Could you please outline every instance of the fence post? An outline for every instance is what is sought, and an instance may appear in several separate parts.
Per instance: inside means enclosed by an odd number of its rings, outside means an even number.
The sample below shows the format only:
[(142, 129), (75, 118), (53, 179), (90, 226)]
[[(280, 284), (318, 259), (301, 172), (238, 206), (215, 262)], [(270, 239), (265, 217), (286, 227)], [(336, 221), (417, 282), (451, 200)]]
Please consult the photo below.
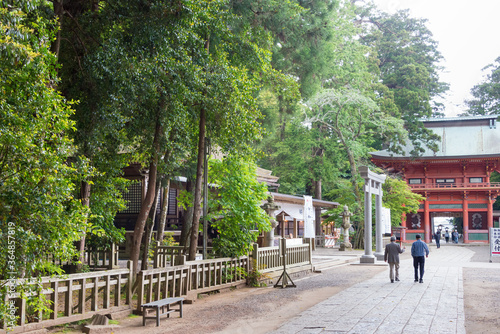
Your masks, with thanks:
[(163, 262), (161, 261), (160, 261), (158, 252), (160, 244), (160, 242), (156, 241), (155, 244), (156, 247), (155, 248), (154, 255), (153, 268), (159, 268), (159, 264)]
[[(257, 243), (254, 243), (253, 245), (252, 256), (252, 260), (250, 266), (251, 270), (260, 270), (260, 263), (258, 253), (258, 249), (259, 247)], [(254, 265), (255, 267), (255, 268), (253, 267)]]
[(311, 270), (313, 270), (312, 257), (312, 246), (313, 245), (309, 244), (309, 253), (308, 251), (309, 255), (308, 253), (309, 258), (308, 261), (309, 259), (309, 263), (311, 266)]
[(109, 252), (109, 262), (108, 269), (112, 270), (113, 269), (118, 267), (118, 253), (116, 244), (114, 242), (111, 244), (111, 248)]
[(51, 288), (53, 291), (50, 295), (51, 306), (50, 307), (52, 311), (50, 314), (50, 319), (57, 319), (57, 313), (59, 304), (58, 301), (59, 301), (58, 296), (58, 287), (59, 287), (58, 283), (58, 279), (56, 277), (55, 281), (51, 281)]
[(185, 265), (186, 260), (186, 256), (184, 255), (171, 255), (174, 256), (174, 260), (173, 263), (175, 266), (180, 265)]
[(127, 263), (127, 267), (129, 270), (128, 281), (126, 295), (126, 302), (130, 307), (132, 304), (132, 289), (134, 281), (134, 274), (133, 265), (133, 261), (129, 260)]
[[(3, 305), (9, 305), (9, 300), (10, 302), (9, 295), (8, 293), (5, 293), (4, 298), (4, 302), (5, 304)], [(6, 330), (7, 328), (7, 324), (10, 323), (6, 320), (8, 319), (4, 319), (2, 327), (2, 329)]]
[(138, 311), (140, 315), (142, 310), (141, 308), (144, 298), (144, 287), (143, 272), (141, 271), (137, 276), (138, 285), (137, 287), (138, 291), (137, 306), (137, 311)]

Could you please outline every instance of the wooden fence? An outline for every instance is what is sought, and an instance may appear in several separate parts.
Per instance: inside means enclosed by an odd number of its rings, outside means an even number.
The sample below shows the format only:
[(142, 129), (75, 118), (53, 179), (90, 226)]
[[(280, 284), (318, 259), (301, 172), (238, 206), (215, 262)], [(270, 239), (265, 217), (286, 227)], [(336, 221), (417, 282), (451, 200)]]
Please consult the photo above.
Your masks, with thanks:
[(208, 292), (242, 284), (246, 284), (246, 274), (249, 269), (249, 261), (247, 257), (233, 258), (223, 258), (186, 262), (182, 265), (144, 270), (138, 274), (138, 290), (137, 311), (140, 312), (140, 305), (146, 303), (169, 297), (186, 297), (189, 299), (196, 299), (197, 294)]
[[(39, 282), (35, 282), (31, 285), (36, 287), (31, 294), (22, 296), (18, 291), (6, 294), (5, 299), (6, 305), (14, 304), (15, 323), (10, 323), (8, 319), (3, 319), (1, 334), (11, 329), (14, 334), (90, 318), (95, 314), (111, 313), (133, 309), (132, 300), (133, 273), (131, 261), (128, 261), (128, 268), (67, 275), (61, 278), (45, 277)], [(179, 255), (175, 257), (179, 265), (171, 266), (167, 264), (163, 267), (140, 271), (136, 276), (137, 292), (137, 300), (136, 309), (140, 312), (141, 304), (169, 297), (178, 297), (183, 296), (189, 299), (196, 299), (198, 294), (246, 284), (246, 275), (251, 269), (251, 257), (222, 258), (192, 261), (185, 261), (185, 255)], [(283, 266), (283, 258), (286, 258), (286, 266), (291, 272), (312, 270), (311, 255), (311, 246), (307, 244), (286, 247), (287, 256), (283, 257), (279, 247), (254, 248), (252, 255), (256, 262), (258, 270), (264, 273), (272, 273), (281, 274)], [(26, 298), (37, 298), (37, 296), (46, 298), (49, 312), (34, 311), (27, 306)], [(1, 281), (0, 285), (10, 284), (6, 281)], [(164, 252), (164, 257), (171, 256)], [(21, 284), (20, 279), (15, 284)]]
[(119, 246), (113, 242), (109, 250), (104, 250), (89, 248), (86, 252), (85, 264), (86, 264), (91, 268), (99, 268), (116, 269), (118, 266), (119, 250)]
[[(103, 250), (98, 248), (94, 248), (90, 247), (85, 249), (84, 256), (83, 264), (88, 266), (92, 270), (115, 269), (118, 267), (119, 250), (119, 246), (113, 243), (109, 250)], [(68, 261), (64, 262), (59, 260), (53, 260), (49, 258), (50, 261), (56, 265), (61, 267), (74, 264), (74, 261)]]
[[(153, 261), (153, 268), (160, 268), (168, 266), (174, 266), (174, 257), (180, 255), (184, 255), (184, 246), (160, 246), (158, 242), (156, 244)], [(211, 255), (213, 254), (213, 250), (212, 246), (207, 248), (207, 253)], [(203, 250), (203, 247), (197, 247), (197, 253), (201, 254)]]
[[(10, 333), (18, 333), (71, 322), (89, 318), (98, 313), (108, 313), (130, 309), (132, 297), (131, 293), (133, 273), (131, 269), (131, 261), (127, 268), (88, 273), (72, 274), (62, 278), (58, 277), (43, 277), (40, 281), (26, 282), (21, 280), (0, 282), (2, 286), (7, 285), (10, 291), (4, 296), (6, 305), (14, 305), (12, 315), (16, 317), (3, 319), (2, 328)], [(26, 298), (36, 298), (45, 299), (46, 312), (34, 310), (27, 305)], [(15, 284), (24, 285), (24, 291), (32, 291), (22, 296)], [(25, 289), (30, 285), (33, 289)]]
[(286, 247), (286, 257), (280, 256), (282, 255), (280, 247), (277, 246), (273, 247), (267, 247), (259, 248), (255, 243), (252, 254), (252, 258), (256, 261), (255, 264), (257, 270), (263, 273), (279, 272), (283, 267), (283, 260), (285, 257), (287, 268), (293, 270), (293, 268), (312, 269), (312, 248), (310, 244), (292, 245)]

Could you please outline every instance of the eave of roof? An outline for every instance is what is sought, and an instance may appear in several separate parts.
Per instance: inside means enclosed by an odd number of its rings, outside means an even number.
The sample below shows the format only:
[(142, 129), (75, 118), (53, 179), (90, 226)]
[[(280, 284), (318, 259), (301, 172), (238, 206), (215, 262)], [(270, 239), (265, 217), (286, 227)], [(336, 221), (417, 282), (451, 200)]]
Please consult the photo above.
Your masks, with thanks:
[[(304, 203), (304, 199), (303, 197), (284, 194), (272, 192), (269, 193), (273, 196), (275, 202), (284, 202), (298, 204), (302, 204)], [(323, 200), (313, 199), (313, 206), (315, 207), (330, 208), (335, 208), (341, 205), (339, 204), (341, 203), (335, 202), (325, 201)]]

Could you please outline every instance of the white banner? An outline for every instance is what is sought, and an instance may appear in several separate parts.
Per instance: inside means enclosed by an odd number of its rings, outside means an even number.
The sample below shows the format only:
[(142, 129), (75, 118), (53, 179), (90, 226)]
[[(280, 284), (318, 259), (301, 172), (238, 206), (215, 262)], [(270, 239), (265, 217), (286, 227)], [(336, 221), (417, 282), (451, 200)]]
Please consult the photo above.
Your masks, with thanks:
[(490, 228), (490, 248), (491, 256), (500, 256), (500, 228)]
[(381, 214), (382, 226), (382, 232), (381, 230), (382, 235), (387, 234), (392, 234), (391, 221), (391, 210), (387, 208), (383, 207), (382, 208)]
[(312, 201), (312, 196), (305, 196), (304, 194), (304, 238), (315, 238), (314, 213), (314, 211)]

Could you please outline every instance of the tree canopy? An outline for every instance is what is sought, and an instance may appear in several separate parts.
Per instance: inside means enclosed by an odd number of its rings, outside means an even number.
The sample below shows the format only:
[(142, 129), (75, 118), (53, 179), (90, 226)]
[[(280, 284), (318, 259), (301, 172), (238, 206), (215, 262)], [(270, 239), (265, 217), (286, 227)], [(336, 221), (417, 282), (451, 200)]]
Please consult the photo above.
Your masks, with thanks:
[(480, 83), (476, 85), (471, 89), (472, 99), (466, 101), (468, 109), (464, 115), (492, 115), (499, 114), (500, 110), (500, 57), (494, 60), (495, 62), (485, 67), (482, 71), (488, 71), (484, 80)]
[(75, 184), (87, 174), (86, 169), (71, 159), (76, 149), (69, 135), (76, 129), (71, 117), (74, 113), (69, 102), (57, 91), (56, 59), (50, 51), (50, 44), (54, 36), (48, 21), (32, 11), (38, 4), (28, 2), (19, 7), (0, 7), (0, 23), (3, 33), (0, 37), (0, 217), (1, 236), (0, 279), (10, 278), (8, 273), (17, 273), (18, 277), (28, 277), (62, 271), (53, 265), (50, 259), (68, 261), (75, 255), (74, 241), (79, 240), (89, 226), (84, 218), (88, 212), (84, 209), (75, 192)]
[[(132, 258), (137, 265), (144, 230), (159, 189), (174, 175), (187, 175), (193, 185), (190, 257), (194, 257), (198, 240), (206, 136), (228, 159), (213, 164), (214, 182), (224, 185), (215, 198), (214, 225), (219, 231), (218, 247), (227, 255), (242, 255), (256, 238), (252, 230), (265, 230), (267, 219), (258, 205), (265, 191), (252, 177), (255, 162), (280, 176), (281, 192), (354, 202), (353, 209), (363, 208), (357, 166), (369, 163), (369, 152), (387, 147), (396, 152), (407, 139), (433, 148), (434, 137), (423, 128), (419, 119), (439, 114), (441, 108), (432, 100), (447, 89), (439, 80), (441, 54), (424, 20), (411, 18), (405, 11), (391, 15), (347, 1), (216, 0), (155, 2), (139, 0), (74, 1), (12, 1), (1, 5), (0, 68), (0, 218), (3, 233), (9, 233), (9, 221), (17, 225), (19, 255), (34, 264), (25, 273), (47, 270), (41, 257), (34, 259), (34, 249), (61, 259), (72, 259), (76, 252), (73, 242), (80, 241), (79, 252), (90, 234), (98, 232), (101, 245), (122, 240), (122, 233), (112, 223), (117, 212), (126, 206), (122, 194), (129, 182), (123, 178), (123, 168), (133, 162), (148, 174), (148, 185), (135, 226)], [(389, 191), (404, 193), (395, 182)]]

